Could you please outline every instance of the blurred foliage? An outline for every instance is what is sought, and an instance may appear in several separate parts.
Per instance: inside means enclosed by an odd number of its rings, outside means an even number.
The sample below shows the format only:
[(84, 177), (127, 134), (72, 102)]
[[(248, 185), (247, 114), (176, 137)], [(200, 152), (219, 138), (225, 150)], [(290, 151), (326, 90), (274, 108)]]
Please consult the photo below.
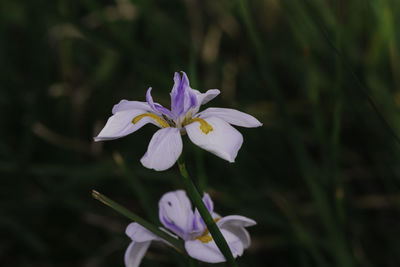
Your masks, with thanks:
[[(130, 241), (123, 232), (129, 221), (92, 199), (89, 192), (95, 188), (152, 221), (157, 222), (157, 201), (164, 192), (182, 187), (176, 168), (160, 173), (145, 169), (139, 162), (155, 129), (151, 125), (123, 139), (102, 143), (92, 141), (110, 115), (112, 106), (122, 99), (143, 101), (146, 89), (152, 85), (154, 98), (167, 106), (174, 71), (187, 71), (193, 87), (201, 91), (219, 87), (223, 93), (210, 105), (237, 108), (254, 115), (265, 124), (261, 129), (240, 129), (246, 140), (233, 165), (197, 148), (188, 141), (185, 146), (188, 167), (199, 186), (211, 194), (220, 214), (241, 214), (255, 219), (259, 224), (250, 230), (254, 244), (239, 260), (240, 266), (400, 266), (400, 193), (400, 148), (393, 135), (400, 135), (399, 105), (400, 101), (399, 51), (400, 1), (394, 0), (257, 0), (183, 1), (121, 0), (43, 1), (1, 0), (0, 5), (0, 139), (0, 266), (123, 266), (123, 252)], [(153, 245), (141, 266), (176, 266), (181, 259), (163, 246)]]

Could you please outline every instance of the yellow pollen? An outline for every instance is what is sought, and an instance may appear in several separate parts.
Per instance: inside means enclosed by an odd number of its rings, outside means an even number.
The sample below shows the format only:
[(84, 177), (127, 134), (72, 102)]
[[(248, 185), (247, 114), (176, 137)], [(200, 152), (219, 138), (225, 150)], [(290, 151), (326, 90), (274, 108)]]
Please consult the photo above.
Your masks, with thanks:
[[(203, 243), (207, 243), (213, 240), (213, 239), (209, 233), (209, 231), (207, 227), (200, 236), (199, 236), (195, 238)], [(217, 218), (213, 220), (216, 222), (218, 222), (220, 218)]]
[(212, 131), (213, 131), (213, 127), (203, 119), (199, 118), (192, 118), (189, 122), (188, 124), (190, 124), (194, 122), (199, 122), (200, 124), (200, 129), (201, 129), (203, 133), (207, 134)]
[(165, 120), (158, 116), (154, 114), (150, 113), (145, 113), (140, 115), (139, 115), (134, 118), (133, 117), (132, 123), (135, 124), (141, 120), (141, 119), (145, 117), (149, 117), (159, 124), (162, 128), (166, 128), (171, 126), (165, 121)]

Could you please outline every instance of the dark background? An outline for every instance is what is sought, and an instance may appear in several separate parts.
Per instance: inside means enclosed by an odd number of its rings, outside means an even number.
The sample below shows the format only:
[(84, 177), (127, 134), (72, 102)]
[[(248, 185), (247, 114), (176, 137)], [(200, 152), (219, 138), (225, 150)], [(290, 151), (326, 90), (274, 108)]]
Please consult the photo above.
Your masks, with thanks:
[[(208, 105), (235, 108), (253, 115), (265, 124), (261, 128), (240, 130), (244, 136), (244, 143), (233, 165), (186, 142), (184, 146), (188, 168), (199, 187), (210, 193), (220, 215), (239, 214), (255, 219), (259, 224), (249, 229), (253, 244), (239, 260), (240, 266), (324, 266), (400, 266), (400, 186), (399, 143), (395, 136), (400, 134), (399, 106), (400, 102), (399, 49), (400, 1), (392, 0), (258, 0), (184, 0), (180, 1), (128, 0), (37, 1), (1, 0), (0, 8), (0, 266), (80, 266), (84, 267), (123, 266), (123, 254), (130, 240), (124, 233), (129, 220), (90, 197), (91, 190), (96, 189), (157, 224), (157, 200), (167, 191), (183, 188), (176, 165), (165, 173), (147, 170), (139, 162), (155, 129), (150, 125), (123, 139), (95, 144), (91, 138), (98, 134), (111, 113), (112, 106), (123, 99), (144, 101), (147, 88), (153, 86), (153, 98), (168, 107), (174, 71), (187, 71), (193, 87), (203, 92), (211, 88), (219, 88), (222, 94)], [(141, 266), (186, 266), (185, 259), (172, 254), (165, 246), (153, 244)]]

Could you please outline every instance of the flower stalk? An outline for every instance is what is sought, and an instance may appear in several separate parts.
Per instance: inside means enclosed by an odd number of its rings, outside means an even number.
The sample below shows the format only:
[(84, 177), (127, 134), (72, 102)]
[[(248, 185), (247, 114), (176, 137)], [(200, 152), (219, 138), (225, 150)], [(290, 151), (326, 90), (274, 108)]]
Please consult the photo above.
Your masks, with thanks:
[(217, 246), (220, 250), (226, 259), (229, 266), (234, 267), (238, 266), (226, 241), (211, 215), (207, 209), (196, 187), (188, 174), (184, 160), (183, 153), (178, 159), (178, 164), (182, 179), (188, 195), (192, 202), (198, 210), (208, 229)]
[(177, 239), (162, 231), (157, 227), (139, 216), (130, 211), (121, 205), (112, 200), (95, 190), (92, 190), (92, 197), (97, 200), (110, 207), (131, 220), (136, 222), (144, 227), (151, 232), (165, 240), (173, 246), (177, 251), (181, 253), (185, 253), (185, 249), (182, 240)]

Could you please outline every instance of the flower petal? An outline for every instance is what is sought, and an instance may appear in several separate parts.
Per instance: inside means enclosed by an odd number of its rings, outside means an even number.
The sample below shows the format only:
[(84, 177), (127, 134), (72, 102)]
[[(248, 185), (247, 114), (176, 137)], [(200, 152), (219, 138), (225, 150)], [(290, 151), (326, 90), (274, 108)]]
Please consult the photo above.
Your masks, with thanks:
[[(192, 257), (201, 261), (209, 263), (217, 263), (226, 261), (225, 258), (216, 245), (215, 241), (213, 240), (207, 243), (204, 243), (196, 238), (195, 240), (189, 240), (185, 242), (185, 248), (188, 254)], [(241, 256), (243, 253), (243, 245), (239, 238), (230, 232), (223, 229), (221, 229), (221, 232), (228, 244), (234, 257)]]
[(224, 230), (226, 230), (237, 236), (239, 238), (243, 245), (243, 248), (246, 249), (250, 246), (251, 242), (251, 240), (250, 236), (248, 232), (244, 227), (240, 227), (228, 225), (224, 225)]
[(197, 99), (197, 104), (193, 109), (193, 114), (196, 114), (199, 110), (201, 105), (203, 105), (207, 103), (213, 99), (220, 94), (220, 91), (217, 89), (211, 89), (207, 91), (204, 93), (202, 93), (197, 90), (192, 89), (192, 90), (195, 94)]
[(140, 264), (151, 243), (151, 241), (146, 241), (148, 242), (131, 242), (126, 251), (124, 257), (125, 266), (128, 267), (138, 267)]
[(156, 235), (148, 230), (144, 227), (137, 223), (130, 223), (127, 227), (125, 232), (127, 236), (128, 236), (135, 242), (143, 242), (155, 240), (160, 240), (160, 238)]
[(199, 113), (199, 117), (203, 118), (214, 117), (220, 118), (230, 124), (239, 126), (244, 127), (250, 127), (248, 128), (262, 126), (262, 123), (260, 122), (254, 117), (246, 113), (238, 111), (239, 110), (224, 108), (209, 108)]
[[(204, 230), (206, 227), (206, 225), (199, 212), (197, 208), (195, 209), (194, 218), (194, 225), (196, 225), (196, 228)], [(204, 193), (202, 200), (204, 203), (209, 213), (214, 215), (213, 211), (214, 207), (214, 204), (208, 193)], [(214, 216), (213, 217), (214, 219)]]
[(169, 118), (173, 118), (173, 115), (171, 111), (159, 104), (154, 102), (152, 96), (151, 97), (151, 92), (152, 88), (150, 87), (147, 91), (146, 96), (146, 100), (149, 106), (150, 108), (151, 106), (152, 111), (159, 115), (163, 115), (163, 114), (169, 117)]
[(139, 129), (147, 123), (151, 123), (159, 127), (161, 127), (155, 121), (148, 117), (145, 117), (133, 125), (132, 121), (135, 117), (144, 113), (144, 110), (133, 109), (129, 110), (119, 111), (109, 118), (106, 124), (99, 134), (93, 139), (96, 141), (101, 141), (117, 139), (125, 136), (134, 132)]
[(176, 161), (180, 155), (182, 151), (182, 141), (179, 129), (170, 127), (168, 127), (159, 130), (154, 134), (149, 144), (148, 149), (144, 156), (141, 158), (141, 162), (145, 167), (159, 171), (165, 170), (173, 166)]
[(135, 109), (136, 110), (143, 110), (143, 113), (147, 112), (151, 112), (152, 110), (148, 103), (139, 101), (129, 101), (124, 99), (114, 106), (112, 110), (112, 114), (123, 111)]
[(243, 142), (243, 138), (240, 132), (239, 132), (234, 128), (226, 122), (218, 118), (212, 117), (205, 121), (212, 126), (212, 130), (206, 134), (200, 129), (200, 123), (196, 121), (190, 124), (185, 126), (185, 128), (190, 139), (193, 143), (210, 152), (230, 162), (234, 162), (237, 154)]
[(221, 218), (217, 223), (217, 226), (222, 229), (224, 229), (234, 234), (240, 239), (243, 244), (243, 246), (245, 249), (249, 247), (251, 242), (250, 236), (246, 229), (243, 227), (247, 227), (251, 226), (256, 225), (255, 221), (249, 218), (243, 216), (237, 215), (232, 215)]
[(180, 73), (175, 72), (174, 79), (174, 85), (170, 95), (171, 95), (171, 111), (177, 118), (181, 116), (186, 114), (191, 108), (197, 105), (197, 99), (193, 89), (190, 88), (189, 81), (187, 76), (185, 72), (182, 72), (182, 79), (179, 74)]
[(232, 215), (221, 218), (217, 223), (217, 225), (222, 228), (227, 224), (236, 226), (241, 227), (248, 227), (256, 225), (256, 222), (253, 220), (249, 218), (243, 216), (237, 215)]
[(181, 190), (170, 192), (163, 195), (159, 202), (159, 218), (162, 224), (168, 229), (172, 231), (178, 235), (184, 240), (188, 239), (191, 235), (193, 231), (193, 218), (194, 216), (191, 203), (187, 196), (185, 191)]
[(160, 238), (139, 224), (137, 223), (130, 223), (127, 227), (125, 232), (132, 240), (125, 253), (124, 259), (126, 267), (136, 267), (140, 265), (141, 261), (145, 254), (152, 240), (161, 240)]

